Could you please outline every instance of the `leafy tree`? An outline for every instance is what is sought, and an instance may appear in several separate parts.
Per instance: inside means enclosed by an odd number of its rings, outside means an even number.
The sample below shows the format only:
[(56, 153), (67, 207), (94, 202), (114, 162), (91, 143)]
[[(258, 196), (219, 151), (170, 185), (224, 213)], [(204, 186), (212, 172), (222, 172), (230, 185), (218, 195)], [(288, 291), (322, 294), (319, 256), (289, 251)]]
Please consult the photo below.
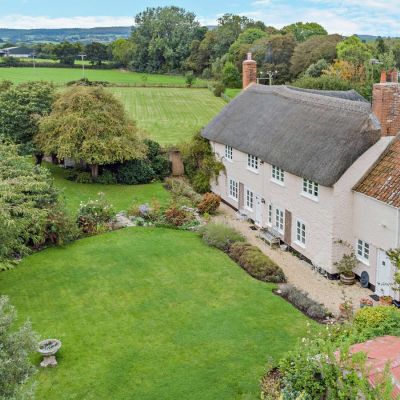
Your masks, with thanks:
[(349, 37), (338, 43), (336, 48), (338, 57), (341, 60), (348, 61), (356, 65), (362, 65), (367, 61), (371, 59), (372, 55), (371, 49), (364, 43), (355, 35)]
[(324, 70), (328, 70), (326, 69), (330, 66), (329, 65), (325, 59), (320, 59), (315, 63), (310, 65), (305, 72), (305, 76), (312, 77), (316, 78), (321, 76)]
[(386, 53), (388, 50), (388, 48), (385, 43), (384, 39), (380, 36), (375, 40), (376, 48), (378, 55)]
[(131, 40), (121, 38), (114, 41), (111, 45), (112, 59), (117, 63), (122, 66), (127, 67), (133, 59), (133, 55), (135, 51), (135, 46), (132, 40)]
[(252, 45), (253, 57), (256, 61), (260, 70), (265, 73), (268, 71), (277, 71), (277, 76), (273, 79), (277, 83), (284, 83), (291, 80), (290, 65), (290, 60), (297, 43), (293, 35), (288, 34), (286, 35), (276, 35), (258, 40)]
[(80, 53), (83, 51), (82, 47), (80, 43), (61, 42), (63, 43), (55, 45), (53, 50), (55, 57), (59, 60), (61, 64), (70, 65), (74, 65), (75, 61)]
[(225, 87), (232, 88), (240, 88), (242, 83), (241, 82), (241, 76), (238, 69), (233, 63), (229, 62), (228, 62), (224, 65), (223, 72), (223, 80), (222, 80)]
[(297, 76), (308, 68), (312, 64), (321, 59), (325, 59), (329, 63), (333, 61), (337, 57), (336, 48), (337, 44), (343, 39), (340, 35), (327, 35), (323, 36), (318, 36), (312, 37), (296, 46), (290, 61), (291, 63), (290, 72), (295, 76)]
[(190, 54), (185, 63), (185, 68), (198, 72), (200, 72), (207, 68), (210, 68), (212, 60), (215, 57), (214, 52), (214, 47), (217, 41), (217, 36), (215, 30), (211, 30), (206, 33), (202, 41), (196, 40), (192, 41), (190, 49)]
[(0, 91), (0, 138), (12, 140), (15, 143), (22, 145), (22, 152), (27, 153), (34, 151), (33, 141), (33, 137), (38, 131), (38, 125), (40, 117), (50, 114), (54, 97), (54, 88), (51, 84), (43, 82), (28, 82), (17, 85), (5, 85), (3, 90)]
[(85, 46), (85, 51), (87, 58), (91, 64), (95, 65), (93, 64), (101, 65), (103, 61), (105, 61), (109, 59), (108, 49), (107, 45), (97, 42), (93, 42), (88, 44)]
[(190, 46), (193, 40), (198, 39), (200, 26), (196, 20), (194, 14), (178, 7), (160, 7), (156, 8), (148, 8), (143, 12), (139, 13), (135, 18), (135, 29), (132, 34), (132, 40), (135, 46), (134, 58), (132, 62), (133, 67), (138, 70), (145, 70), (150, 72), (157, 71), (166, 71), (179, 70), (183, 68), (183, 64), (190, 53)]
[(246, 53), (248, 52), (254, 42), (258, 40), (267, 36), (266, 32), (258, 28), (248, 28), (239, 35), (237, 39), (230, 47), (229, 52), (232, 56), (234, 61), (239, 69), (241, 67), (242, 63), (245, 58)]
[[(46, 243), (49, 238), (47, 235), (54, 226), (62, 230), (57, 221), (55, 221), (54, 210), (59, 210), (57, 202), (58, 192), (53, 186), (49, 173), (46, 169), (33, 165), (29, 159), (17, 154), (17, 146), (0, 144), (0, 251), (0, 270), (10, 267), (13, 261), (29, 253), (32, 247), (38, 247)], [(53, 223), (48, 217), (53, 213)], [(67, 234), (63, 230), (62, 235), (67, 238)]]
[(282, 28), (282, 32), (286, 34), (287, 33), (292, 33), (295, 38), (298, 42), (302, 42), (314, 36), (323, 35), (327, 35), (327, 31), (323, 27), (317, 23), (313, 22), (309, 22), (305, 23), (301, 22), (298, 22), (291, 24)]
[(59, 158), (71, 158), (77, 161), (81, 160), (89, 164), (93, 178), (98, 177), (98, 166), (133, 159), (142, 159), (147, 148), (140, 139), (135, 122), (127, 118), (123, 105), (110, 93), (99, 87), (88, 87), (76, 86), (59, 95), (54, 104), (52, 113), (48, 116), (41, 119), (39, 132), (35, 138), (39, 146), (46, 154), (56, 153)]
[(36, 371), (29, 358), (30, 354), (36, 349), (38, 339), (36, 335), (33, 331), (29, 321), (25, 322), (20, 328), (16, 330), (14, 325), (17, 317), (14, 307), (9, 303), (9, 299), (5, 296), (1, 296), (0, 299), (0, 362), (0, 399), (26, 399), (33, 398), (33, 386), (28, 384), (28, 380)]

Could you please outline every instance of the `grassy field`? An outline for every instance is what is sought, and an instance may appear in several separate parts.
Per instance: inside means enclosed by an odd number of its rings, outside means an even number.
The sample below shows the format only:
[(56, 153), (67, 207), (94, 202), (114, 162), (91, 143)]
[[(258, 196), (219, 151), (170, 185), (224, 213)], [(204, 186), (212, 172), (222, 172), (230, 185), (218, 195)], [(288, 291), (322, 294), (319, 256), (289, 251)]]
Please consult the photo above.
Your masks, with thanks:
[[(308, 320), (292, 306), (271, 292), (273, 285), (259, 282), (250, 277), (222, 252), (205, 246), (197, 235), (193, 233), (157, 228), (130, 228), (81, 240), (62, 248), (51, 248), (26, 258), (15, 269), (0, 273), (0, 293), (8, 295), (18, 311), (20, 323), (29, 317), (35, 330), (44, 338), (51, 337), (59, 338), (63, 344), (58, 356), (59, 366), (41, 371), (34, 377), (37, 383), (37, 399), (48, 400), (92, 399), (189, 400), (242, 400), (259, 399), (259, 383), (268, 357), (278, 358), (292, 348), (297, 340), (306, 334)], [(34, 360), (37, 365), (40, 359), (37, 355)]]
[(225, 94), (232, 99), (236, 97), (242, 90), (243, 89), (228, 88), (225, 90)]
[(210, 122), (212, 118), (219, 113), (226, 103), (220, 98), (215, 97), (208, 89), (184, 89), (174, 88), (170, 89), (156, 88), (108, 88), (113, 94), (123, 102), (130, 116), (138, 122), (138, 126), (148, 132), (150, 137), (163, 145), (167, 145), (176, 144), (188, 138)]
[[(185, 78), (181, 75), (171, 75), (149, 74), (130, 72), (116, 69), (110, 70), (93, 70), (85, 69), (85, 76), (92, 81), (107, 81), (116, 84), (130, 84), (167, 85), (185, 85)], [(0, 68), (0, 80), (9, 80), (18, 83), (35, 80), (44, 80), (53, 82), (57, 84), (64, 84), (73, 80), (77, 80), (82, 78), (82, 70), (70, 68), (40, 68), (17, 67), (13, 68)], [(199, 84), (206, 84), (206, 81), (198, 79), (195, 83)]]
[(131, 205), (135, 202), (140, 203), (144, 203), (149, 202), (153, 199), (157, 199), (162, 206), (170, 200), (169, 192), (164, 189), (161, 183), (156, 183), (140, 185), (112, 185), (90, 184), (80, 184), (64, 179), (65, 170), (49, 163), (42, 164), (51, 170), (54, 178), (55, 186), (62, 190), (63, 197), (64, 197), (67, 210), (71, 215), (75, 215), (79, 207), (80, 202), (96, 198), (99, 192), (105, 193), (106, 198), (112, 203), (116, 211), (126, 210)]

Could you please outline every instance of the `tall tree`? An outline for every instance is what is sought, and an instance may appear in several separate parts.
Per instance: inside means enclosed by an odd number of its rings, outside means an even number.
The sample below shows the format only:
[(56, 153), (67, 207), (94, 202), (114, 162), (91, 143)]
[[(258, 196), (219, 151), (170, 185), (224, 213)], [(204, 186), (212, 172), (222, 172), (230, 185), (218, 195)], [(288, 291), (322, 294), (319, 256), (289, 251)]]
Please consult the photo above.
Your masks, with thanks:
[(82, 47), (80, 43), (63, 42), (56, 45), (53, 50), (56, 58), (60, 61), (61, 64), (70, 65), (74, 65), (75, 61), (78, 57), (78, 56), (82, 51)]
[(121, 38), (114, 41), (111, 45), (111, 49), (113, 61), (122, 66), (126, 68), (133, 59), (133, 56), (135, 49), (133, 41), (131, 40)]
[(56, 153), (59, 158), (71, 158), (78, 161), (82, 160), (89, 165), (94, 178), (98, 177), (98, 166), (133, 159), (140, 159), (145, 156), (146, 146), (140, 138), (135, 122), (127, 117), (123, 106), (112, 94), (99, 87), (85, 87), (75, 86), (68, 91), (60, 94), (54, 104), (52, 113), (48, 116), (41, 119), (40, 124), (40, 130), (36, 137), (39, 147), (46, 153)]
[(337, 54), (339, 59), (350, 62), (356, 65), (361, 65), (372, 58), (372, 52), (370, 47), (366, 44), (361, 41), (360, 38), (355, 35), (347, 38), (337, 44)]
[(94, 65), (94, 64), (101, 65), (103, 61), (105, 61), (109, 59), (108, 48), (108, 46), (104, 44), (97, 42), (93, 42), (88, 44), (85, 46), (85, 51), (87, 58), (87, 59), (90, 63)]
[(322, 26), (317, 23), (313, 22), (309, 22), (305, 23), (301, 22), (298, 22), (291, 24), (282, 28), (282, 33), (292, 33), (295, 38), (298, 42), (302, 42), (314, 36), (323, 35), (327, 35), (327, 31)]
[(150, 72), (157, 71), (164, 71), (181, 70), (184, 62), (190, 54), (190, 47), (193, 40), (198, 39), (200, 26), (196, 20), (194, 14), (181, 8), (171, 6), (169, 7), (148, 8), (143, 12), (139, 13), (135, 18), (135, 28), (132, 34), (132, 40), (135, 45), (135, 49), (134, 58), (132, 62), (133, 67), (137, 70), (145, 70)]
[(336, 46), (343, 38), (339, 35), (328, 35), (324, 36), (315, 36), (299, 44), (295, 47), (293, 55), (291, 59), (291, 66), (290, 70), (293, 75), (296, 76), (303, 72), (312, 64), (317, 62), (318, 60), (323, 59), (330, 63), (337, 57)]
[(51, 112), (52, 104), (54, 97), (54, 88), (51, 84), (43, 82), (29, 82), (16, 85), (12, 85), (4, 88), (0, 93), (0, 138), (12, 140), (14, 143), (22, 145), (21, 150), (25, 154), (34, 152), (33, 137), (38, 131), (38, 124), (40, 117), (47, 115)]

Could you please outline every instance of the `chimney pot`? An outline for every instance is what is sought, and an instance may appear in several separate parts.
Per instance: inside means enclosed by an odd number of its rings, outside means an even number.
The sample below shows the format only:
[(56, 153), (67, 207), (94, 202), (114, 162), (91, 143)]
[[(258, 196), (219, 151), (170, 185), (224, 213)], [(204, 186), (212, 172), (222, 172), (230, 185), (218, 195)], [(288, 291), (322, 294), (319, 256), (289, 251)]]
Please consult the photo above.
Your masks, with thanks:
[(385, 70), (384, 70), (382, 71), (381, 72), (380, 83), (386, 83), (387, 81), (387, 74)]
[(242, 69), (243, 89), (247, 88), (250, 84), (258, 82), (257, 81), (257, 65), (256, 61), (252, 60), (252, 54), (253, 53), (249, 52), (246, 58), (243, 62)]

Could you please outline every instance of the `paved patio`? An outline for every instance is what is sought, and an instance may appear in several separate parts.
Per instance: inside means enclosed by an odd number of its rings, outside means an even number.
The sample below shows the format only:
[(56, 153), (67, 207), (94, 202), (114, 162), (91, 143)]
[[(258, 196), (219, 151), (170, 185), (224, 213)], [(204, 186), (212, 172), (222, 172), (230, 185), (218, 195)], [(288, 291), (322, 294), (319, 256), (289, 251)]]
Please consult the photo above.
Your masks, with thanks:
[(341, 285), (339, 281), (329, 280), (313, 270), (307, 262), (301, 260), (289, 252), (286, 252), (279, 249), (272, 249), (263, 241), (257, 237), (259, 231), (254, 231), (250, 229), (250, 224), (245, 221), (241, 221), (236, 218), (235, 211), (226, 205), (221, 203), (218, 216), (213, 217), (213, 221), (229, 225), (242, 233), (247, 238), (248, 242), (258, 247), (282, 268), (287, 278), (289, 283), (307, 292), (311, 298), (318, 302), (323, 304), (333, 313), (337, 315), (339, 308), (339, 303), (343, 302), (343, 290), (346, 298), (352, 301), (355, 308), (359, 308), (359, 300), (363, 297), (368, 297), (372, 292), (368, 289), (362, 288), (358, 282), (354, 285), (350, 286)]

